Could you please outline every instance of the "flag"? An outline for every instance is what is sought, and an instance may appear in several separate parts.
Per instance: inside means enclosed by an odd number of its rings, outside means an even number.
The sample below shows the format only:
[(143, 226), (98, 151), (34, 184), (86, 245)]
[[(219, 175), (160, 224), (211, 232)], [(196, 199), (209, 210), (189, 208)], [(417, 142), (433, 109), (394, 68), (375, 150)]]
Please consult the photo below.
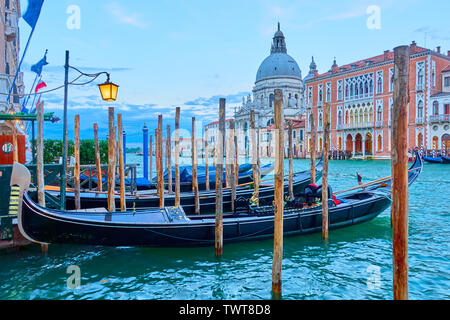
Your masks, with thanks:
[(43, 81), (42, 81), (38, 83), (35, 88), (35, 93), (36, 93), (41, 89), (47, 86), (45, 82)]
[[(41, 89), (47, 86), (45, 82), (43, 81), (40, 82), (36, 85), (35, 92), (36, 93)], [(40, 99), (41, 95), (40, 94), (37, 102), (36, 105), (39, 105), (40, 101)]]
[(23, 14), (23, 19), (29, 24), (32, 29), (34, 29), (39, 17), (44, 0), (28, 0), (28, 6), (26, 11), (24, 15)]
[(31, 71), (35, 72), (38, 76), (41, 76), (43, 66), (47, 65), (48, 63), (46, 59), (47, 51), (44, 56), (40, 61), (35, 64), (31, 66)]

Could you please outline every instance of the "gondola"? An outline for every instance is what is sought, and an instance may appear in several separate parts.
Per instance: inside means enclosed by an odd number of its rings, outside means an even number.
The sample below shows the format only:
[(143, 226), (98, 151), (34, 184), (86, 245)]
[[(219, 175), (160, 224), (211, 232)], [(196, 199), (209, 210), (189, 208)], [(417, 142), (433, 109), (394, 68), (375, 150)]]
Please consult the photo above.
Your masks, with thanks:
[[(152, 195), (144, 194), (126, 197), (126, 204), (127, 208), (146, 208), (159, 207), (159, 197), (155, 193)], [(82, 192), (80, 196), (81, 209), (96, 208), (107, 208), (107, 195), (103, 193)], [(215, 199), (216, 197), (215, 190), (203, 191), (199, 191), (200, 210), (201, 214), (209, 214), (215, 212)], [(303, 191), (305, 186), (310, 183), (310, 171), (306, 170), (293, 175), (293, 185), (294, 195)], [(180, 203), (183, 207), (186, 214), (191, 215), (195, 214), (195, 200), (192, 192), (180, 192)], [(273, 185), (261, 185), (259, 189), (259, 198), (261, 203), (272, 203), (274, 195), (274, 186)], [(252, 196), (254, 190), (249, 185), (246, 185), (236, 188), (236, 198), (244, 200), (249, 200)], [(226, 187), (223, 191), (223, 204), (225, 212), (231, 211), (231, 189)], [(74, 192), (66, 192), (66, 210), (75, 210)], [(165, 206), (173, 206), (175, 203), (175, 195), (165, 193)], [(320, 179), (322, 172), (322, 162), (320, 161), (316, 166), (316, 180)], [(116, 208), (120, 208), (120, 197), (116, 194)], [(48, 191), (48, 193), (55, 197), (59, 197), (59, 192), (53, 191)], [(288, 179), (286, 177), (284, 185), (286, 193), (288, 190)]]
[(425, 159), (423, 160), (429, 163), (442, 163), (442, 158), (440, 157), (426, 157), (426, 156), (422, 159)]
[[(18, 223), (19, 229), (25, 238), (38, 243), (60, 243), (113, 246), (191, 247), (214, 245), (215, 231), (215, 216), (203, 217), (187, 217), (182, 207), (168, 207), (137, 212), (66, 212), (43, 208), (32, 201), (26, 191), (30, 180), (29, 170), (15, 162), (10, 184), (19, 186), (20, 192), (18, 210)], [(341, 228), (365, 222), (373, 219), (390, 206), (391, 180), (385, 180), (364, 189), (358, 189), (339, 197), (340, 204), (329, 198), (329, 229)], [(274, 213), (273, 206), (252, 208), (231, 214), (223, 214), (223, 239), (224, 243), (263, 239), (273, 237), (274, 225)], [(284, 236), (301, 235), (320, 231), (322, 222), (322, 210), (320, 201), (311, 206), (305, 208), (298, 205), (290, 206), (286, 205), (283, 216)], [(410, 170), (408, 179), (410, 184), (417, 178), (422, 169), (422, 158), (418, 155)]]
[(445, 164), (450, 164), (450, 157), (442, 156), (441, 155), (442, 163)]

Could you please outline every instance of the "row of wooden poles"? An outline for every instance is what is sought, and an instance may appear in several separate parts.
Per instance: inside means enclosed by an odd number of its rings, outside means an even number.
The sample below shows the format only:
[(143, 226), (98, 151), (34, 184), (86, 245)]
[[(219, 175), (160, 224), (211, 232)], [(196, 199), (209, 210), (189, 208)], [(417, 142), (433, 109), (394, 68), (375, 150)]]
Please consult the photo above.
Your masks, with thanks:
[[(393, 283), (394, 299), (408, 299), (408, 262), (407, 258), (408, 216), (408, 160), (406, 135), (407, 131), (407, 106), (409, 102), (408, 84), (409, 72), (409, 46), (402, 46), (394, 49), (394, 102), (392, 116), (392, 188), (391, 222), (393, 229)], [(282, 290), (283, 222), (284, 198), (284, 133), (283, 96), (281, 89), (276, 89), (274, 93), (275, 158), (274, 187), (274, 245), (272, 271), (272, 290), (275, 297), (280, 297)], [(110, 107), (108, 111), (109, 136), (108, 155), (108, 211), (115, 212), (115, 194), (116, 146), (118, 150), (118, 157), (120, 177), (120, 202), (122, 211), (126, 211), (123, 151), (122, 120), (121, 114), (117, 115), (118, 127), (115, 127), (114, 108)], [(215, 191), (216, 195), (215, 236), (215, 253), (220, 257), (223, 253), (223, 162), (225, 147), (225, 99), (221, 98), (219, 102), (219, 136), (216, 155), (216, 172)], [(328, 239), (328, 174), (328, 154), (330, 139), (330, 104), (324, 106), (324, 132), (322, 186), (322, 239)], [(38, 200), (40, 205), (45, 205), (43, 161), (43, 104), (38, 104), (37, 109), (37, 172)], [(157, 190), (160, 199), (159, 206), (164, 208), (163, 150), (162, 115), (158, 115), (158, 127), (155, 131), (155, 143), (157, 174)], [(226, 180), (230, 182), (233, 206), (236, 193), (236, 186), (238, 181), (237, 136), (229, 133), (227, 140), (227, 156), (235, 158), (227, 162)], [(175, 206), (180, 206), (179, 139), (180, 108), (177, 107), (175, 117)], [(75, 167), (74, 171), (76, 208), (80, 208), (80, 186), (79, 139), (79, 115), (75, 119)], [(197, 161), (195, 137), (195, 118), (192, 120), (192, 161), (193, 191), (195, 199), (195, 212), (200, 214), (197, 175)], [(260, 179), (259, 174), (259, 162), (257, 143), (253, 143), (253, 173), (255, 193), (258, 197)], [(293, 175), (292, 152), (292, 122), (289, 122), (288, 134), (289, 156), (289, 195), (293, 196), (292, 183)], [(169, 173), (168, 182), (168, 192), (172, 194), (170, 126), (167, 128), (166, 163)], [(98, 138), (98, 126), (94, 124), (95, 150), (99, 189), (101, 193), (101, 171)], [(315, 153), (316, 133), (314, 121), (312, 121), (311, 183), (315, 183)], [(208, 156), (205, 156), (206, 188), (209, 188)], [(251, 116), (251, 128), (255, 129), (254, 112)], [(252, 141), (257, 142), (256, 131), (252, 129)], [(234, 132), (234, 125), (232, 121), (229, 132)], [(120, 140), (116, 142), (116, 129)]]

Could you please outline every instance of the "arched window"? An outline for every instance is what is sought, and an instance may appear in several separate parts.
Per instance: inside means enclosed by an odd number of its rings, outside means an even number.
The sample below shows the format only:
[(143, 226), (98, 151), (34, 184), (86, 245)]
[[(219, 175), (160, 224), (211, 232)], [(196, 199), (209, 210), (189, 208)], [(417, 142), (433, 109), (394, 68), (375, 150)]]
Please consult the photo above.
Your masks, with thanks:
[(350, 87), (350, 98), (353, 98), (353, 82)]
[(354, 121), (353, 109), (352, 111), (351, 109), (350, 114), (350, 122), (348, 123), (353, 123)]
[(274, 95), (272, 92), (269, 96), (269, 107), (271, 108), (273, 107)]
[(378, 106), (377, 115), (377, 121), (382, 121), (382, 106)]
[(372, 78), (369, 82), (369, 89), (370, 95), (373, 95), (373, 82)]
[(322, 127), (323, 126), (323, 122), (322, 113), (319, 113), (319, 126)]
[(418, 103), (417, 110), (417, 118), (423, 118), (423, 101), (420, 100)]
[(359, 122), (362, 123), (363, 123), (363, 111), (361, 108), (359, 111)]
[(377, 151), (382, 151), (382, 138), (380, 133), (377, 137)]
[(349, 112), (347, 109), (345, 119), (345, 123), (349, 123)]
[(369, 121), (368, 116), (368, 112), (367, 108), (365, 108), (364, 113), (364, 122), (367, 123)]
[(354, 122), (357, 123), (358, 123), (359, 119), (359, 115), (358, 110), (355, 110), (355, 117)]
[(433, 104), (433, 115), (438, 115), (439, 113), (439, 105), (438, 101), (434, 101)]
[(337, 122), (338, 120), (338, 125), (341, 125), (342, 123), (342, 112), (340, 109), (338, 112), (338, 117)]
[(382, 93), (382, 78), (380, 77), (378, 77), (377, 82), (377, 92), (378, 94)]
[(363, 96), (364, 91), (363, 87), (363, 83), (361, 81), (360, 84), (360, 93), (359, 91), (360, 96)]
[(419, 131), (417, 138), (417, 147), (420, 148), (423, 146), (423, 134), (420, 132)]
[(367, 94), (368, 96), (369, 90), (368, 83), (366, 80), (365, 85), (365, 92), (364, 90), (366, 96)]
[(374, 120), (374, 116), (373, 107), (370, 107), (369, 114), (369, 122), (371, 122), (371, 124)]
[(357, 83), (355, 86), (355, 97), (357, 97), (359, 93), (359, 87)]
[(342, 138), (340, 137), (338, 137), (338, 150), (341, 151), (342, 149)]

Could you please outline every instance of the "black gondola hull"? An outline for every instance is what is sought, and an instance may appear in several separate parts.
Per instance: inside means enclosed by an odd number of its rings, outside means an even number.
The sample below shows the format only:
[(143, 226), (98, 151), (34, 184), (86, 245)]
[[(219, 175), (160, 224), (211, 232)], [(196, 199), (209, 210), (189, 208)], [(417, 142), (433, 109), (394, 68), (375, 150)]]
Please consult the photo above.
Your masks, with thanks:
[[(207, 219), (191, 220), (187, 223), (160, 224), (156, 223), (129, 225), (129, 223), (121, 223), (119, 216), (123, 213), (104, 214), (98, 215), (98, 221), (78, 221), (69, 217), (53, 215), (50, 211), (40, 207), (25, 198), (22, 210), (21, 223), (24, 227), (24, 231), (28, 236), (41, 242), (52, 243), (64, 243), (88, 245), (121, 246), (189, 247), (206, 246), (214, 246), (214, 221), (212, 217)], [(271, 214), (270, 216), (224, 217), (223, 228), (223, 235), (224, 243), (273, 238), (274, 218)], [(354, 204), (344, 204), (329, 209), (330, 229), (346, 227), (368, 221), (376, 217), (390, 205), (390, 201), (386, 197), (375, 196)], [(284, 216), (284, 236), (291, 236), (307, 234), (321, 231), (322, 219), (322, 211), (320, 207), (313, 210), (304, 210), (298, 209), (286, 210)], [(159, 212), (155, 210), (153, 214), (158, 217)]]

